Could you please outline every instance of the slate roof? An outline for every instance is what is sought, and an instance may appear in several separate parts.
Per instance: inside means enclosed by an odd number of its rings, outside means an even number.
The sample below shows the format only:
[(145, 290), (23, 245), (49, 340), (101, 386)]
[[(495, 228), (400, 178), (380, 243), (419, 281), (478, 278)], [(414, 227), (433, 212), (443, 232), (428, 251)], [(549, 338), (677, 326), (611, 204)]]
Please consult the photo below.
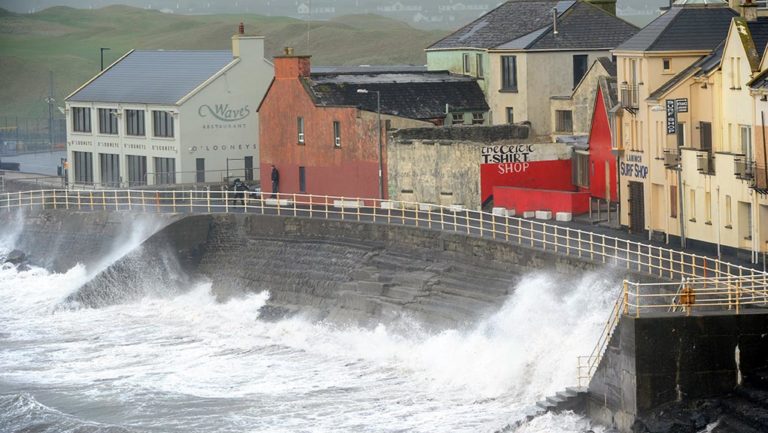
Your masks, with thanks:
[(573, 5), (576, 1), (540, 0), (510, 0), (444, 38), (427, 48), (432, 49), (473, 48), (489, 49), (522, 37), (551, 24), (552, 18), (552, 8), (556, 6), (560, 13)]
[(234, 60), (231, 51), (153, 51), (135, 50), (126, 56), (85, 86), (69, 97), (67, 101), (140, 103), (157, 104), (174, 104)]
[(758, 17), (757, 21), (747, 22), (750, 32), (756, 48), (760, 55), (768, 44), (768, 17), (761, 16), (763, 17)]
[(406, 72), (425, 72), (429, 69), (424, 65), (360, 65), (356, 66), (311, 66), (311, 73), (335, 73), (339, 74), (354, 73), (372, 73), (395, 72), (399, 73)]
[(558, 34), (554, 34), (554, 29), (550, 22), (545, 31), (534, 41), (526, 46), (525, 49), (535, 50), (615, 48), (631, 37), (639, 31), (637, 27), (589, 3), (579, 1), (565, 11), (558, 19)]
[(762, 72), (748, 83), (750, 88), (755, 89), (768, 89), (768, 69)]
[(617, 77), (617, 63), (613, 62), (611, 58), (607, 57), (599, 57), (597, 60), (611, 77)]
[(737, 13), (726, 6), (675, 5), (653, 21), (628, 40), (617, 47), (615, 51), (688, 51), (695, 50), (708, 51), (713, 49), (726, 37), (731, 20)]
[[(317, 106), (355, 106), (367, 111), (376, 112), (377, 104), (375, 91), (379, 91), (381, 100), (381, 113), (407, 118), (427, 120), (445, 116), (446, 105), (465, 111), (489, 111), (483, 92), (475, 80), (469, 77), (454, 75), (444, 71), (438, 72), (418, 72), (367, 74), (323, 74), (313, 73), (305, 82)], [(357, 89), (365, 89), (370, 92), (366, 94), (358, 93)]]

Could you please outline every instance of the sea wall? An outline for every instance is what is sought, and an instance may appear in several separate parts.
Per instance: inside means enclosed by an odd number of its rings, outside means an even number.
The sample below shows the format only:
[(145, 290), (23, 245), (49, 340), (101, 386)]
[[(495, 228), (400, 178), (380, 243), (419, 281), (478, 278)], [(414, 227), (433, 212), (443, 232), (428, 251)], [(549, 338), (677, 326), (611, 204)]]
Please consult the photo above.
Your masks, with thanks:
[[(163, 227), (145, 241), (142, 246), (104, 270), (74, 296), (74, 300), (97, 306), (104, 303), (124, 301), (140, 294), (135, 287), (157, 285), (158, 279), (173, 292), (194, 279), (211, 281), (215, 293), (222, 299), (248, 292), (268, 290), (271, 296), (265, 315), (282, 315), (300, 312), (318, 319), (365, 324), (371, 321), (380, 322), (406, 315), (434, 327), (454, 326), (471, 322), (502, 305), (522, 276), (537, 270), (561, 277), (564, 285), (572, 284), (574, 276), (587, 271), (604, 271), (619, 282), (625, 271), (606, 269), (604, 265), (498, 241), (417, 228), (341, 221), (253, 215), (199, 215), (180, 217), (147, 214), (44, 211), (26, 216), (17, 245), (38, 261), (61, 271), (76, 262), (95, 267), (117, 245), (134, 243), (148, 227)], [(184, 278), (166, 278), (174, 274), (183, 274)]]
[(589, 385), (588, 415), (606, 425), (616, 427), (622, 432), (631, 432), (636, 421), (644, 422), (651, 411), (663, 405), (679, 401), (691, 401), (721, 396), (733, 392), (742, 381), (749, 381), (753, 374), (768, 367), (768, 314), (761, 310), (745, 310), (739, 316), (732, 312), (708, 313), (693, 316), (661, 315), (637, 318), (626, 316), (622, 317), (608, 345), (604, 356)]

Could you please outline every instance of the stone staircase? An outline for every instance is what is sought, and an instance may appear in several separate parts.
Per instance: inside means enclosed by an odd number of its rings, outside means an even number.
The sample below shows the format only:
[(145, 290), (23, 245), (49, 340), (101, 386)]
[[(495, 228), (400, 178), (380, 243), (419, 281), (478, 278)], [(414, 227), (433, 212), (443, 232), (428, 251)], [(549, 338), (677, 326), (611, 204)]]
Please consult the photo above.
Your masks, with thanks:
[(554, 396), (550, 396), (538, 402), (532, 407), (528, 409), (523, 417), (515, 421), (496, 431), (495, 433), (510, 433), (514, 432), (523, 425), (537, 417), (549, 413), (557, 413), (567, 411), (571, 411), (582, 414), (586, 413), (586, 404), (587, 388), (583, 387), (568, 387), (565, 391), (557, 392)]

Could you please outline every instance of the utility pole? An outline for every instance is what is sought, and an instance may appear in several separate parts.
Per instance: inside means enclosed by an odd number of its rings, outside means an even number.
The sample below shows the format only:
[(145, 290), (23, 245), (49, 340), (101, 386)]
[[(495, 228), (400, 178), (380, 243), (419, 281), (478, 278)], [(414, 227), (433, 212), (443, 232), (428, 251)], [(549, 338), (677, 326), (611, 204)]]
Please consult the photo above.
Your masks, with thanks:
[(53, 72), (49, 70), (49, 95), (45, 100), (48, 104), (48, 111), (49, 116), (48, 120), (49, 138), (49, 146), (52, 150), (54, 146), (54, 133), (53, 110), (55, 102), (54, 96), (53, 81)]

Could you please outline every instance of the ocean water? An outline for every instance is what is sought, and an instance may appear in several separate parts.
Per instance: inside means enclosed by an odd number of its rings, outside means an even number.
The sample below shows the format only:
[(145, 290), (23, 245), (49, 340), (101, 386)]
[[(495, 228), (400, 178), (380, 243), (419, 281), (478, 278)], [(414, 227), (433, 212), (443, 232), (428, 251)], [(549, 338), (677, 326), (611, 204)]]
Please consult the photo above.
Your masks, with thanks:
[[(195, 284), (182, 294), (154, 295), (135, 302), (94, 309), (67, 305), (63, 300), (90, 278), (94, 272), (79, 265), (63, 273), (53, 273), (41, 268), (19, 269), (7, 263), (0, 267), (0, 432), (76, 433), (107, 432), (493, 432), (518, 419), (539, 399), (576, 384), (576, 356), (589, 353), (606, 319), (615, 293), (615, 281), (603, 275), (587, 274), (567, 288), (547, 274), (531, 274), (523, 280), (496, 313), (467, 328), (428, 333), (410, 321), (369, 329), (314, 322), (298, 317), (272, 322), (259, 320), (259, 311), (270, 295), (256, 290), (248, 296), (217, 302), (206, 282)], [(517, 429), (521, 432), (575, 433), (588, 430), (603, 431), (578, 415), (567, 413), (539, 417)], [(17, 234), (12, 230), (0, 231), (0, 258), (14, 247)]]

